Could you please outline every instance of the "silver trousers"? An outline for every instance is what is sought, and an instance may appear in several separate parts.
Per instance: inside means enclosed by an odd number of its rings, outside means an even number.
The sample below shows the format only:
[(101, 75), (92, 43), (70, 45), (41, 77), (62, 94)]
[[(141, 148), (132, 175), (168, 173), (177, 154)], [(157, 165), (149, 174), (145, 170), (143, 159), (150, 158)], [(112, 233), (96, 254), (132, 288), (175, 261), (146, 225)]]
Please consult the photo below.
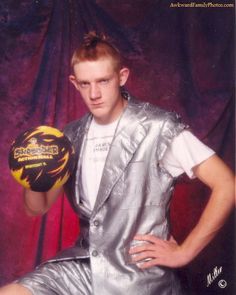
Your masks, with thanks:
[(27, 288), (34, 295), (92, 295), (91, 272), (90, 268), (89, 259), (81, 259), (79, 260), (74, 260), (55, 262), (48, 263), (44, 264), (39, 267), (34, 271), (27, 274), (23, 277), (19, 279), (15, 282), (20, 284)]

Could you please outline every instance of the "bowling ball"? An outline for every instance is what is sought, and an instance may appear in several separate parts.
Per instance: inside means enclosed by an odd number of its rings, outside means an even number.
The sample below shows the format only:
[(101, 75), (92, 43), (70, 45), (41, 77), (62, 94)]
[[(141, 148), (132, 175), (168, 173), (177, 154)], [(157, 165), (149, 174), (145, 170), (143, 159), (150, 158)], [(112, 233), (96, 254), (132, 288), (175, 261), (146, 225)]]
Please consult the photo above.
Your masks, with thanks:
[(74, 148), (67, 137), (62, 132), (55, 128), (47, 126), (37, 126), (39, 127), (32, 128), (20, 134), (13, 142), (10, 148), (9, 155), (9, 166), (11, 173), (17, 182), (21, 184), (24, 187), (37, 192), (45, 192), (51, 189), (60, 187), (68, 180), (74, 168), (75, 162)]

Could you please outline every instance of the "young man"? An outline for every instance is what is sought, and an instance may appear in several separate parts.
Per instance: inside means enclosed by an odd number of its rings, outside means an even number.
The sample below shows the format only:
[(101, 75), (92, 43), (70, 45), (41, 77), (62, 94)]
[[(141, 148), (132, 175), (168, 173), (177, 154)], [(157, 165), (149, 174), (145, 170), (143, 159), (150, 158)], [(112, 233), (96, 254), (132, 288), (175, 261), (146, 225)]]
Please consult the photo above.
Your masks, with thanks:
[[(80, 234), (75, 246), (62, 252), (55, 258), (45, 263), (23, 278), (1, 289), (0, 294), (32, 294), (36, 295), (55, 294), (86, 294), (113, 295), (117, 294), (148, 295), (183, 294), (173, 269), (187, 264), (195, 258), (198, 254), (212, 239), (222, 226), (234, 205), (234, 176), (225, 164), (211, 150), (196, 139), (179, 120), (178, 116), (147, 103), (137, 101), (121, 90), (129, 77), (129, 69), (123, 66), (119, 51), (103, 36), (90, 33), (85, 38), (84, 42), (74, 54), (72, 60), (73, 73), (69, 78), (81, 95), (89, 111), (85, 117), (68, 125), (65, 129), (65, 134), (69, 137), (75, 148), (78, 163), (75, 172), (64, 187), (70, 202), (80, 219)], [(211, 188), (211, 197), (198, 223), (182, 244), (178, 245), (169, 233), (168, 209), (175, 177), (185, 172), (191, 177), (197, 177)], [(43, 214), (49, 209), (58, 196), (60, 189), (43, 193), (34, 192), (27, 190), (25, 194), (25, 206), (29, 214)]]

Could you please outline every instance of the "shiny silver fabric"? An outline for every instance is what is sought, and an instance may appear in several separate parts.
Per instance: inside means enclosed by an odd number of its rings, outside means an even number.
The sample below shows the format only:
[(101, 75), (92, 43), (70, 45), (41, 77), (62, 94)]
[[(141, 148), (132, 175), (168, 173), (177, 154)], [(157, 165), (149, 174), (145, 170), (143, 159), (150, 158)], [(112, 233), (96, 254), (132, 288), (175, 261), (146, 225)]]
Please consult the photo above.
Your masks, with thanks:
[(181, 294), (178, 282), (175, 277), (173, 271), (162, 267), (156, 267), (146, 270), (140, 270), (136, 265), (131, 263), (131, 259), (128, 252), (135, 234), (152, 234), (167, 240), (169, 236), (168, 208), (173, 187), (173, 179), (169, 173), (159, 166), (159, 162), (173, 138), (185, 128), (176, 114), (166, 112), (147, 103), (138, 102), (133, 99), (129, 99), (128, 105), (121, 118), (107, 158), (95, 206), (92, 212), (85, 208), (81, 202), (83, 193), (81, 184), (80, 173), (84, 147), (85, 135), (88, 131), (91, 120), (91, 114), (81, 120), (68, 125), (65, 132), (76, 147), (78, 162), (77, 171), (74, 178), (70, 180), (66, 186), (68, 197), (73, 207), (79, 214), (81, 230), (79, 238), (73, 251), (69, 250), (59, 255), (56, 260), (79, 257), (90, 257), (93, 286), (93, 294), (113, 295), (126, 293), (132, 295)]
[(32, 295), (54, 295), (52, 294), (61, 295), (87, 295), (92, 294), (91, 276), (91, 272), (89, 263), (89, 259), (79, 260), (81, 261), (63, 261), (59, 263), (56, 262), (48, 263), (37, 268), (34, 272), (30, 273), (23, 278), (15, 282), (19, 283), (31, 291)]
[(174, 137), (186, 127), (180, 122), (178, 116), (160, 109), (147, 103), (141, 103), (129, 98), (128, 104), (121, 118), (106, 161), (100, 187), (94, 209), (92, 212), (83, 206), (82, 201), (83, 192), (80, 175), (85, 139), (91, 120), (91, 114), (68, 125), (65, 132), (75, 146), (78, 163), (74, 177), (69, 180), (65, 187), (70, 203), (79, 216), (80, 220), (80, 235), (77, 241), (76, 246), (61, 253), (51, 261), (60, 261), (90, 257), (92, 284), (92, 295), (121, 295), (125, 294), (134, 295), (178, 295), (183, 294), (173, 271), (163, 267), (155, 267), (145, 270), (141, 270), (131, 262), (131, 258), (128, 252), (135, 234), (152, 234), (164, 239), (169, 239), (169, 228), (168, 211), (174, 180), (169, 173), (159, 166), (159, 162), (164, 154), (166, 149)]

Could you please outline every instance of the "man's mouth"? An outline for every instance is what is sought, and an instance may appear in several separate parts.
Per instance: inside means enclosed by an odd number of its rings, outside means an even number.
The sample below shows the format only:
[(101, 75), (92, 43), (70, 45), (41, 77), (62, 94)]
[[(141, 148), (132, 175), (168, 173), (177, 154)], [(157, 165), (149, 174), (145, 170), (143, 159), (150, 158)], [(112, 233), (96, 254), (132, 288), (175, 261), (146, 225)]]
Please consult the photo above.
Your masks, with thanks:
[(90, 106), (94, 108), (103, 106), (103, 103), (101, 102), (97, 103), (90, 104), (92, 105)]

